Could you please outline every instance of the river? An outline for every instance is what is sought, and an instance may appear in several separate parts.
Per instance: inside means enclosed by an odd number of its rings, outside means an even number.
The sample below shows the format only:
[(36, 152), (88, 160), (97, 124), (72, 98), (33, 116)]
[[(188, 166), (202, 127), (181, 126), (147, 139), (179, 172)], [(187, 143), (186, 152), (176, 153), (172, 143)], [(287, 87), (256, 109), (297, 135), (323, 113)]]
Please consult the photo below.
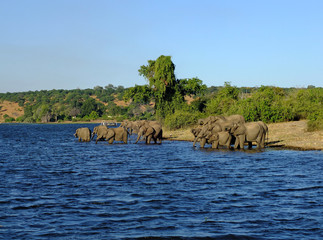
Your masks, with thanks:
[(193, 148), (191, 142), (164, 141), (161, 145), (146, 145), (142, 142), (135, 144), (133, 137), (129, 144), (118, 143), (110, 145), (105, 142), (78, 142), (73, 135), (77, 128), (86, 126), (93, 130), (94, 124), (0, 124), (0, 239), (136, 239), (154, 237), (171, 239), (323, 239), (323, 161), (323, 151), (296, 151), (280, 149), (266, 149), (262, 151), (217, 150)]

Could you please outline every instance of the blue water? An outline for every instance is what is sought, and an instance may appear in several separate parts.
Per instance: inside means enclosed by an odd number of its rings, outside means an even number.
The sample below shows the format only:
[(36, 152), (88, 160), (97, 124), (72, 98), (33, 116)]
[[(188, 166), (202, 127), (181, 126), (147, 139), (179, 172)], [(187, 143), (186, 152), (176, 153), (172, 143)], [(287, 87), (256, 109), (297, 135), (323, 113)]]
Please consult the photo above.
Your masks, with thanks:
[(0, 239), (129, 239), (155, 237), (162, 237), (166, 239), (190, 239), (211, 237), (215, 239), (323, 239), (323, 153), (319, 151), (295, 151), (279, 149), (266, 149), (262, 151), (204, 150), (192, 147), (192, 142), (165, 141), (160, 145), (146, 145), (142, 142), (137, 144), (118, 144), (109, 145), (104, 142), (79, 143), (73, 135), (77, 128), (87, 126), (93, 129), (94, 124), (64, 124), (60, 125), (24, 124), (0, 124)]

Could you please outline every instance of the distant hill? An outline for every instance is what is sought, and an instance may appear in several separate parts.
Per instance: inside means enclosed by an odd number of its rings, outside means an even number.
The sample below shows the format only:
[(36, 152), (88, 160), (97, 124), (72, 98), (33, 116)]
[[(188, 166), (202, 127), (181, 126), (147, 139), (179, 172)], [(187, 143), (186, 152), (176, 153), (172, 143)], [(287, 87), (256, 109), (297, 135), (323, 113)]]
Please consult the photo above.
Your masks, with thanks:
[(6, 101), (0, 102), (0, 122), (5, 122), (5, 117), (9, 116), (10, 117), (16, 118), (21, 117), (24, 115), (24, 108), (20, 106), (19, 105), (18, 103), (14, 102)]

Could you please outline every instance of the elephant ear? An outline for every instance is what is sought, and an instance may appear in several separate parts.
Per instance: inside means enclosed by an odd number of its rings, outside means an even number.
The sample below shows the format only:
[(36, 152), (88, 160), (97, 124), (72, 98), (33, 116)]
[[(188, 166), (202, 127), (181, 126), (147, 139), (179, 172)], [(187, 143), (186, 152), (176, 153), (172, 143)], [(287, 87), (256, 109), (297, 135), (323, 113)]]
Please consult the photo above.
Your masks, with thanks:
[(115, 132), (111, 129), (109, 129), (106, 134), (106, 138), (109, 139), (115, 136)]
[(234, 124), (233, 131), (234, 129), (234, 134), (237, 135), (241, 135), (245, 134), (246, 129), (244, 125), (242, 124)]
[(145, 136), (148, 136), (154, 133), (154, 129), (151, 127), (149, 127), (146, 129)]
[(143, 135), (146, 133), (147, 128), (143, 127), (140, 127), (138, 133), (142, 133), (140, 134)]

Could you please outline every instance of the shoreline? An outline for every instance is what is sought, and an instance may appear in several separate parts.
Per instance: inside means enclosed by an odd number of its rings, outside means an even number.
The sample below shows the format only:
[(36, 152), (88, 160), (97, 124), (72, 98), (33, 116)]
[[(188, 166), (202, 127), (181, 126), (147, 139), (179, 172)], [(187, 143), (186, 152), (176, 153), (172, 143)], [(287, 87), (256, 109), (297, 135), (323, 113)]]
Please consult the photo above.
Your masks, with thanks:
[[(266, 148), (278, 148), (294, 150), (307, 151), (315, 150), (316, 151), (323, 151), (323, 130), (319, 131), (307, 132), (307, 120), (301, 120), (299, 121), (284, 122), (278, 123), (274, 123), (268, 124), (269, 133), (267, 139), (266, 144)], [(163, 139), (173, 141), (185, 141), (194, 142), (194, 136), (190, 131), (191, 127), (187, 127), (189, 128), (174, 130), (170, 130), (164, 129), (163, 134)], [(37, 123), (29, 123), (32, 124), (100, 124), (103, 120), (94, 120), (96, 121), (82, 122), (65, 121), (63, 122)], [(6, 123), (0, 122), (0, 124), (22, 124), (20, 123)]]

